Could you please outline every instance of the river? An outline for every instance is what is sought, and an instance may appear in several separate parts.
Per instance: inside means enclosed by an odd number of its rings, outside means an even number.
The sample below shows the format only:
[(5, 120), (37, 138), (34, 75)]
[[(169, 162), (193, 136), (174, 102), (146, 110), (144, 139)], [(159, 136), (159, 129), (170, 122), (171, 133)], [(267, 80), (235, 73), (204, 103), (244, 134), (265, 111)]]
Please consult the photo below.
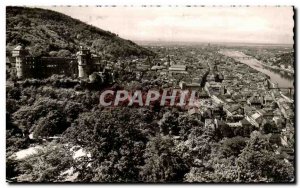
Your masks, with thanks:
[(233, 50), (225, 49), (224, 50), (220, 50), (220, 53), (229, 57), (231, 57), (240, 62), (246, 64), (252, 68), (261, 72), (269, 76), (272, 83), (278, 83), (278, 87), (280, 88), (284, 88), (293, 87), (294, 78), (293, 74), (282, 71), (277, 70), (266, 67), (259, 61), (256, 59), (251, 57), (248, 59), (242, 59), (238, 57), (249, 57), (242, 52)]

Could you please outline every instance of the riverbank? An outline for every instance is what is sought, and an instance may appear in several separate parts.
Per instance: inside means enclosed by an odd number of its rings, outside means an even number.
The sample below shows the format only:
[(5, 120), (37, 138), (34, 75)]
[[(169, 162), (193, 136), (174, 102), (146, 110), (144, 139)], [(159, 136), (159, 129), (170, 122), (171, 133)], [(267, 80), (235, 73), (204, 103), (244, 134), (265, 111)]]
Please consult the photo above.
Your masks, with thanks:
[(244, 57), (250, 57), (241, 52), (236, 50), (228, 49), (223, 49), (218, 52), (221, 54), (234, 59), (238, 62), (245, 64), (258, 71), (268, 76), (273, 83), (277, 83), (280, 88), (294, 87), (293, 82), (293, 76), (288, 76), (284, 74), (280, 74), (280, 71), (278, 70), (272, 70), (272, 68), (265, 67), (263, 63), (254, 58), (246, 59), (241, 59)]
[(270, 68), (275, 70), (284, 71), (288, 73), (294, 74), (294, 70), (284, 69), (279, 67), (267, 65), (262, 63), (263, 66), (266, 67)]

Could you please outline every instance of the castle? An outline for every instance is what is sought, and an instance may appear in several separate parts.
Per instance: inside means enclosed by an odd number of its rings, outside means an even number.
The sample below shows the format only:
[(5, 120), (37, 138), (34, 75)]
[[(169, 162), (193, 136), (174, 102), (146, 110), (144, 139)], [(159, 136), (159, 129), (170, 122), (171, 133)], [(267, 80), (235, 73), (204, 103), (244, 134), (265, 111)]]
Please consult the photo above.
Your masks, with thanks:
[(75, 76), (79, 78), (87, 78), (94, 72), (101, 72), (105, 71), (106, 63), (100, 59), (102, 57), (96, 57), (92, 56), (92, 55), (88, 49), (84, 49), (81, 47), (79, 52), (76, 53), (76, 58), (56, 57), (34, 57), (30, 56), (27, 50), (23, 46), (19, 45), (12, 51), (12, 55), (15, 59), (15, 64), (16, 74), (18, 79), (35, 78), (45, 78), (50, 76), (54, 74), (62, 74), (68, 76)]

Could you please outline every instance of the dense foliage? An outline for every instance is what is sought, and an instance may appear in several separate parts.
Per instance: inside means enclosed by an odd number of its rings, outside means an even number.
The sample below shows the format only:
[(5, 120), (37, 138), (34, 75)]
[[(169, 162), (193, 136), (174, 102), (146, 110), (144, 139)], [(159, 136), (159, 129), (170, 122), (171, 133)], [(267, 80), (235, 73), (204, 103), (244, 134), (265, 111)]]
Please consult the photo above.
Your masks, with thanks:
[(81, 46), (91, 49), (92, 53), (116, 57), (121, 57), (133, 55), (137, 56), (153, 54), (144, 48), (143, 48), (128, 40), (125, 40), (112, 33), (87, 24), (63, 14), (54, 11), (38, 8), (16, 7), (6, 7), (6, 45), (9, 52), (19, 43), (23, 44), (29, 49), (32, 55), (37, 56), (43, 55), (46, 56), (55, 56), (64, 57), (74, 55), (78, 51)]
[[(92, 91), (81, 88), (76, 91), (65, 83), (68, 78), (54, 79), (54, 77), (38, 81), (28, 80), (7, 88), (7, 178), (13, 181), (45, 182), (50, 181), (70, 181), (63, 175), (65, 171), (71, 171), (74, 176), (72, 181), (89, 182), (258, 182), (262, 181), (277, 182), (286, 182), (293, 181), (294, 169), (281, 155), (277, 155), (269, 141), (271, 135), (255, 131), (248, 137), (235, 136), (225, 137), (214, 131), (204, 126), (203, 119), (193, 115), (189, 115), (179, 109), (120, 107), (104, 108), (98, 105), (100, 91)], [(52, 136), (61, 136), (57, 143), (46, 142), (44, 149), (32, 156), (19, 161), (11, 159), (11, 153), (26, 148), (35, 141), (28, 138), (29, 133), (33, 133), (33, 138), (48, 138)], [(80, 147), (90, 154), (74, 159), (72, 155), (71, 148)]]

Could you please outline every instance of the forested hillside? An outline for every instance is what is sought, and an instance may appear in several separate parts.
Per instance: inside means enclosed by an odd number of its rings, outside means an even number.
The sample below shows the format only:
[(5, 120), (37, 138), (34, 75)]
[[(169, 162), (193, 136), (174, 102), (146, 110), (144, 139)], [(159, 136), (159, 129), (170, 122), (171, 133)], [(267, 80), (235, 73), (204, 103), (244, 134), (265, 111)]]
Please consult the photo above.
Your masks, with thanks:
[(29, 49), (31, 54), (35, 56), (43, 55), (48, 56), (72, 56), (81, 46), (89, 48), (95, 54), (104, 54), (110, 57), (121, 57), (133, 55), (139, 56), (152, 54), (151, 52), (137, 45), (131, 41), (122, 39), (115, 34), (87, 24), (76, 19), (74, 19), (66, 15), (54, 11), (37, 8), (17, 7), (6, 7), (6, 41), (7, 51), (11, 50), (19, 43), (21, 43)]

